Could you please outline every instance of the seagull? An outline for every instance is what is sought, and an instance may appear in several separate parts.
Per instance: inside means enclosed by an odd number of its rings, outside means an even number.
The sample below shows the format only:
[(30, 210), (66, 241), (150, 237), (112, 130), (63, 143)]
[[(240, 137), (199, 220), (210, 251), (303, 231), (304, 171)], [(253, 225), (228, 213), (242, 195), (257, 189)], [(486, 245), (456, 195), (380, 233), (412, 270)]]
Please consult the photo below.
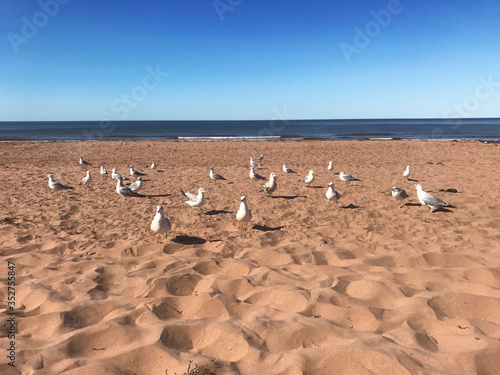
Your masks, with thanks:
[(55, 181), (55, 180), (52, 174), (48, 174), (47, 176), (49, 180), (48, 182), (49, 188), (55, 190), (74, 189), (73, 187), (67, 186)]
[(277, 178), (275, 173), (271, 173), (270, 176), (269, 180), (262, 186), (261, 191), (265, 191), (268, 195), (272, 195), (272, 193), (276, 190), (277, 186)]
[(408, 178), (410, 174), (410, 167), (408, 164), (405, 170), (402, 174), (403, 177), (407, 177)]
[(169, 220), (164, 216), (163, 206), (162, 205), (158, 205), (156, 209), (156, 213), (150, 227), (152, 231), (158, 234), (158, 235), (163, 233), (167, 234), (171, 229), (171, 224)]
[(210, 167), (210, 178), (214, 179), (215, 180), (227, 180), (223, 176), (215, 172), (214, 171), (213, 167)]
[(329, 185), (329, 187), (326, 193), (327, 203), (327, 204), (333, 199), (336, 201), (341, 198), (341, 196), (338, 192), (334, 190), (334, 183), (330, 182)]
[(123, 177), (120, 176), (115, 179), (117, 179), (116, 192), (120, 195), (124, 197), (144, 197), (144, 196), (133, 191), (128, 187), (123, 185)]
[(422, 206), (423, 205), (427, 205), (430, 209), (430, 213), (434, 212), (437, 208), (442, 207), (446, 207), (450, 205), (437, 197), (431, 194), (424, 191), (423, 190), (422, 185), (416, 183), (415, 187), (417, 191), (417, 193), (418, 199)]
[(334, 169), (333, 166), (333, 162), (331, 161), (329, 161), (328, 170), (333, 170)]
[(343, 172), (342, 170), (339, 174), (339, 178), (343, 181), (347, 182), (348, 181), (358, 181), (358, 179), (357, 178), (353, 176)]
[(157, 165), (154, 160), (151, 165), (151, 169), (156, 169), (157, 167)]
[(301, 179), (299, 182), (308, 184), (309, 188), (310, 186), (310, 185), (314, 180), (314, 174), (313, 170), (310, 170), (308, 175)]
[(392, 188), (392, 197), (393, 197), (397, 200), (401, 201), (408, 197), (408, 196), (405, 190), (401, 188), (394, 186)]
[(257, 156), (257, 160), (261, 161), (262, 159), (263, 161), (264, 156), (262, 153), (258, 158)]
[(81, 155), (79, 158), (79, 164), (84, 165), (90, 165), (92, 164), (84, 160), (83, 159)]
[(252, 157), (250, 157), (250, 165), (253, 167), (261, 167), (261, 164), (257, 162), (254, 161)]
[(260, 180), (265, 180), (265, 177), (262, 176), (256, 173), (255, 174), (254, 167), (250, 167), (250, 173), (249, 175), (251, 179)]
[(130, 175), (133, 176), (143, 176), (146, 174), (136, 171), (135, 169), (134, 171), (133, 165), (131, 165), (129, 166), (130, 170)]
[(112, 175), (111, 175), (113, 180), (115, 180), (119, 177), (121, 177), (123, 179), (122, 175), (118, 173), (117, 174), (117, 169), (113, 168), (112, 171)]
[(246, 197), (242, 195), (241, 200), (240, 207), (237, 212), (236, 214), (236, 218), (240, 223), (240, 228), (242, 227), (242, 223), (245, 223), (244, 229), (246, 230), (246, 223), (250, 221), (251, 221), (252, 217), (251, 212), (248, 207), (247, 204)]
[(82, 178), (80, 184), (87, 185), (87, 186), (92, 182), (92, 178), (89, 170), (86, 171), (86, 176)]
[(127, 185), (129, 189), (135, 192), (141, 190), (143, 187), (142, 177), (139, 176), (136, 181)]
[(108, 174), (107, 170), (102, 166), (100, 166), (100, 174), (103, 175)]
[(203, 188), (199, 188), (198, 191), (198, 195), (193, 194), (188, 192), (185, 192), (181, 189), (182, 194), (189, 199), (184, 203), (186, 203), (192, 207), (200, 207), (200, 208), (206, 204), (207, 203), (205, 198), (204, 195), (205, 190)]
[(295, 172), (291, 169), (286, 166), (286, 164), (283, 164), (283, 172), (288, 173), (297, 173)]

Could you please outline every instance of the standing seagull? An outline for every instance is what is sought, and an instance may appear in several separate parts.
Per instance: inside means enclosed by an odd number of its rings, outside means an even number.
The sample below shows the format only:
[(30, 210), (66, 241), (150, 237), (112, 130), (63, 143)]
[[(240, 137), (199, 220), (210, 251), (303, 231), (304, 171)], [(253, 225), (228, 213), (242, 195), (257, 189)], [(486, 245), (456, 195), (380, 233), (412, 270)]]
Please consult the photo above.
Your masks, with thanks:
[(257, 156), (257, 160), (259, 161), (263, 160), (264, 156), (262, 153), (258, 158)]
[(213, 167), (210, 167), (210, 178), (216, 180), (227, 180), (223, 176), (215, 172), (214, 171)]
[(136, 181), (127, 185), (129, 189), (135, 192), (141, 190), (143, 187), (142, 177), (139, 176)]
[(261, 164), (257, 162), (254, 161), (252, 157), (250, 157), (250, 165), (253, 167), (261, 167)]
[(83, 159), (81, 155), (79, 158), (79, 164), (84, 165), (90, 165), (92, 164), (84, 160)]
[(410, 167), (408, 164), (405, 170), (402, 174), (402, 176), (408, 178), (410, 174)]
[(100, 166), (100, 174), (103, 175), (108, 174), (107, 170), (102, 166)]
[(334, 183), (330, 182), (329, 185), (329, 187), (326, 193), (327, 203), (328, 204), (333, 198), (336, 202), (337, 201), (341, 198), (341, 196), (338, 192), (334, 190)]
[(250, 167), (250, 173), (249, 175), (251, 179), (260, 180), (265, 180), (265, 177), (262, 176), (256, 173), (255, 174), (254, 167)]
[(89, 170), (86, 171), (86, 176), (81, 179), (81, 183), (79, 183), (85, 185), (89, 186), (92, 181), (92, 178)]
[(133, 176), (143, 176), (146, 174), (136, 171), (133, 167), (135, 166), (131, 165), (129, 166), (130, 170), (130, 175)]
[(189, 199), (185, 203), (191, 206), (192, 207), (198, 207), (200, 208), (206, 204), (206, 200), (204, 196), (204, 194), (205, 190), (203, 188), (199, 188), (198, 191), (198, 195), (193, 194), (188, 192), (185, 192), (181, 189), (182, 194)]
[(267, 193), (267, 195), (272, 195), (272, 193), (276, 190), (277, 186), (277, 178), (275, 173), (271, 173), (270, 176), (269, 181), (268, 181), (262, 186), (261, 191), (263, 191)]
[(156, 169), (157, 167), (157, 165), (154, 160), (151, 165), (151, 169)]
[(339, 174), (339, 178), (343, 181), (347, 182), (348, 181), (360, 181), (357, 178), (349, 174), (345, 173), (342, 170)]
[(55, 190), (73, 189), (73, 187), (67, 186), (55, 181), (55, 180), (52, 174), (47, 175), (47, 176), (49, 180), (48, 183), (49, 188)]
[(154, 218), (150, 226), (151, 230), (159, 235), (163, 233), (167, 234), (171, 229), (171, 224), (169, 220), (164, 216), (163, 206), (162, 205), (158, 205), (156, 209), (156, 213)]
[(417, 191), (417, 195), (420, 203), (422, 204), (420, 205), (427, 205), (430, 209), (430, 213), (434, 212), (437, 208), (442, 207), (446, 207), (450, 205), (437, 197), (431, 194), (424, 191), (423, 190), (422, 185), (416, 183), (415, 187)]
[(331, 161), (330, 160), (328, 166), (328, 170), (330, 170), (330, 171), (334, 169), (333, 166), (333, 162)]
[(241, 200), (240, 207), (237, 212), (236, 214), (236, 218), (240, 223), (240, 228), (242, 227), (242, 223), (245, 223), (244, 229), (246, 230), (247, 229), (246, 224), (247, 222), (251, 221), (252, 217), (251, 212), (248, 207), (247, 204), (246, 197), (242, 195)]
[(308, 184), (308, 186), (309, 188), (311, 184), (314, 180), (314, 174), (313, 170), (310, 170), (308, 175), (301, 179), (299, 182)]
[(239, 210), (236, 213), (236, 218), (240, 223), (240, 228), (243, 227), (241, 223), (245, 223), (244, 229), (247, 230), (246, 223), (252, 220), (252, 214), (248, 208), (247, 203), (247, 199), (244, 195), (242, 198), (241, 196), (241, 201)]
[(286, 166), (286, 164), (283, 164), (283, 168), (282, 166), (283, 172), (288, 173), (297, 173), (295, 172), (291, 169)]
[(122, 179), (123, 181), (123, 179), (120, 175), (117, 179), (116, 192), (120, 195), (124, 197), (144, 197), (144, 196), (133, 191), (128, 187), (123, 185)]
[(113, 168), (112, 171), (112, 175), (111, 175), (113, 180), (115, 180), (119, 177), (121, 177), (123, 179), (122, 175), (118, 173), (117, 174), (117, 169)]

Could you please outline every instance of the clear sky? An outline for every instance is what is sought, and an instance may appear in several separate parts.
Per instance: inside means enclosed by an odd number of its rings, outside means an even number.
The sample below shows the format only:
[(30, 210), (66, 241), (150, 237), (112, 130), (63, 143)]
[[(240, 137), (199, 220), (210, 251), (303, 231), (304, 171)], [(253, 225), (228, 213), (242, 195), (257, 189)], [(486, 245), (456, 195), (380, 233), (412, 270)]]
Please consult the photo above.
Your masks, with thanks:
[(278, 115), (290, 119), (500, 117), (500, 0), (494, 0), (317, 0), (56, 0), (1, 0), (0, 8), (0, 120), (190, 120), (270, 119)]

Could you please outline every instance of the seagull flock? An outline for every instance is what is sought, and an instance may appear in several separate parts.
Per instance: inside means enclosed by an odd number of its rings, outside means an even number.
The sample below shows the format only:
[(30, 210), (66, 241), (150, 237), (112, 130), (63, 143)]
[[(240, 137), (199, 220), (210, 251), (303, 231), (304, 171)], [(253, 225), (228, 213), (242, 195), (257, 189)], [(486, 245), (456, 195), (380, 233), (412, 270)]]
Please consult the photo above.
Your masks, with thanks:
[[(122, 184), (125, 179), (122, 175), (118, 173), (116, 168), (112, 169), (111, 179), (116, 180), (116, 194), (125, 197), (148, 197), (137, 192), (143, 188), (143, 178), (146, 174), (135, 170), (133, 165), (129, 165), (129, 173), (131, 177), (136, 177), (136, 181), (126, 185)], [(431, 213), (439, 208), (451, 206), (439, 198), (423, 190), (422, 184), (415, 184), (417, 198), (421, 205), (429, 207)], [(150, 227), (151, 231), (159, 235), (168, 233), (171, 229), (171, 223), (165, 216), (163, 206), (159, 204), (156, 208), (156, 213)], [(245, 195), (240, 198), (240, 206), (236, 214), (236, 219), (239, 223), (240, 229), (247, 230), (247, 224), (253, 219)], [(207, 204), (204, 188), (199, 188), (196, 194), (180, 190), (186, 199), (185, 203), (191, 207), (201, 208)], [(273, 171), (267, 180), (261, 187), (260, 191), (264, 192), (270, 197), (277, 188), (277, 176)], [(250, 172), (249, 177), (254, 180), (266, 180), (266, 178), (256, 173), (255, 168), (262, 167), (263, 153), (255, 160), (250, 156)], [(342, 196), (335, 189), (334, 183), (330, 182), (325, 195), (327, 200), (326, 205), (331, 201), (337, 202)], [(53, 190), (70, 190), (75, 188), (57, 182), (52, 174), (48, 174), (48, 187)], [(405, 190), (393, 185), (391, 194), (394, 199), (401, 202), (409, 196)], [(299, 180), (299, 183), (303, 183), (310, 187), (315, 177), (314, 171), (310, 170), (306, 176)], [(338, 175), (340, 180), (346, 183), (360, 180), (354, 176), (341, 171)], [(80, 184), (88, 187), (93, 181), (90, 171), (86, 169), (86, 175), (81, 180)], [(209, 177), (213, 180), (228, 180), (220, 174), (215, 172), (213, 167), (210, 167)], [(81, 155), (78, 163), (83, 166), (93, 165), (85, 160)], [(408, 179), (410, 174), (409, 164), (401, 175)], [(282, 169), (284, 173), (297, 173), (283, 164)], [(100, 174), (105, 177), (108, 173), (104, 166), (100, 166)], [(329, 160), (328, 171), (333, 171), (333, 162)], [(157, 166), (154, 160), (149, 168), (156, 170)]]

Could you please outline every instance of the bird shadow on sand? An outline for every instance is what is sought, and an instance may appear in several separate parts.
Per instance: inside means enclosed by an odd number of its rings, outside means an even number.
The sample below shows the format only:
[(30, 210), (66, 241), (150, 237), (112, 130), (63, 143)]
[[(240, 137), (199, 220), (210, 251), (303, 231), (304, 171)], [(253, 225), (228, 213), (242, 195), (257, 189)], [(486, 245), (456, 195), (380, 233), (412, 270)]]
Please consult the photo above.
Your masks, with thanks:
[(147, 195), (148, 198), (165, 197), (168, 197), (172, 195), (170, 194), (158, 194), (156, 195)]
[(405, 203), (404, 206), (409, 206), (414, 207), (421, 206), (421, 204), (417, 203)]
[(213, 210), (203, 213), (206, 215), (212, 216), (212, 215), (229, 214), (233, 214), (234, 212), (223, 210)]
[(339, 208), (348, 209), (357, 209), (361, 207), (353, 204), (350, 204), (346, 206), (342, 206)]
[(407, 181), (414, 182), (418, 182), (419, 180), (408, 178)]
[(180, 235), (172, 239), (172, 242), (180, 244), (187, 245), (202, 244), (206, 243), (206, 240), (202, 238), (198, 237)]
[(270, 196), (270, 198), (275, 199), (282, 199), (291, 200), (297, 198), (307, 198), (307, 196), (302, 196), (296, 195), (298, 196)]
[(265, 225), (258, 225), (256, 224), (251, 228), (254, 229), (265, 232), (274, 231), (278, 231), (284, 228), (284, 226), (273, 227), (269, 227)]
[(310, 186), (308, 188), (318, 189), (322, 189), (325, 187), (321, 186)]
[(442, 212), (451, 213), (454, 211), (447, 208), (441, 207), (438, 208), (436, 208), (432, 213), (438, 212)]

